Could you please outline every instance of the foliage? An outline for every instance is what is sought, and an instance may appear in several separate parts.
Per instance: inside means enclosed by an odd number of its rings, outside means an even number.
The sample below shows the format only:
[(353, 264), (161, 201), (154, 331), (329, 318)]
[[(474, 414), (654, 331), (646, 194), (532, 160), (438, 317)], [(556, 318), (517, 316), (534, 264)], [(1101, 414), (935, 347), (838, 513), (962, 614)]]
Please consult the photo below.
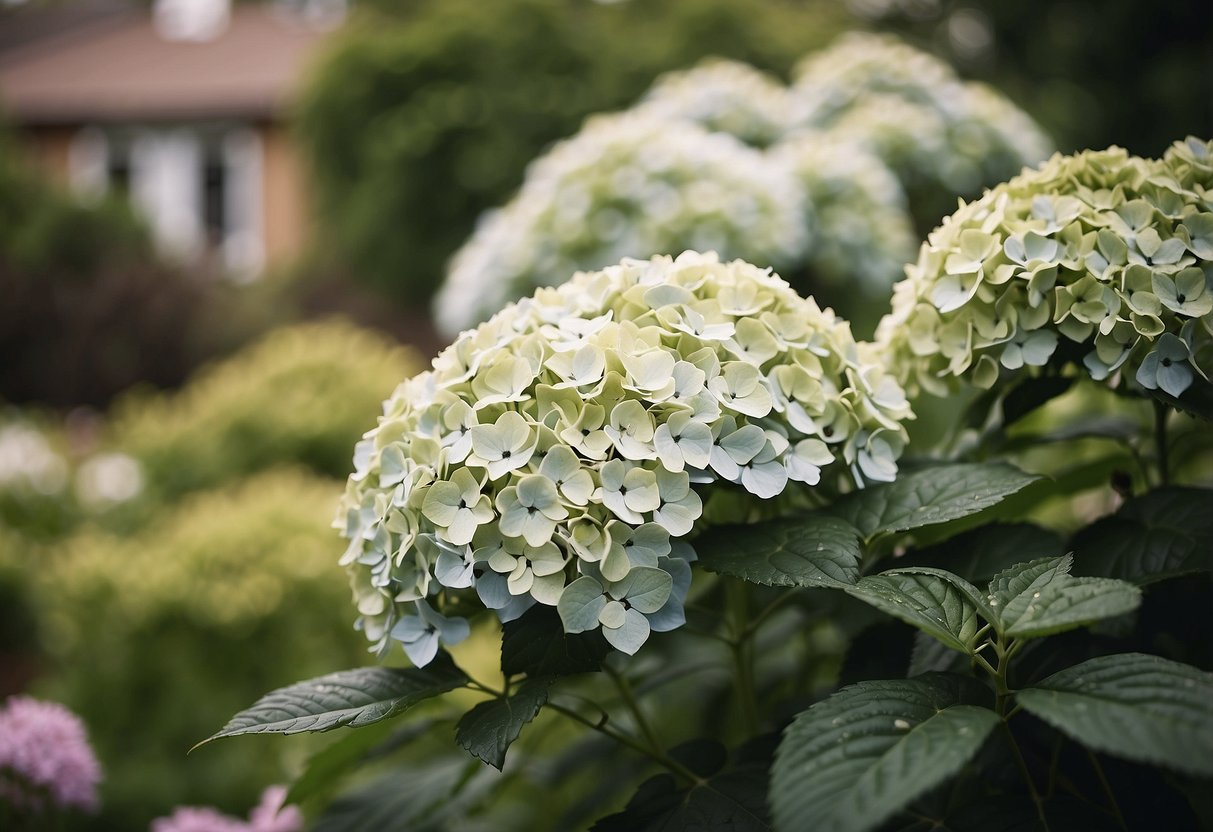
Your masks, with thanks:
[(486, 4), (471, 0), (421, 0), (407, 4), (385, 4), (360, 12), (317, 70), (299, 108), (298, 131), (313, 172), (326, 232), (353, 265), (355, 274), (399, 298), (424, 303), (438, 285), (446, 260), (469, 235), (480, 213), (502, 202), (520, 185), (525, 167), (550, 143), (574, 133), (585, 116), (629, 105), (661, 72), (682, 68), (710, 54), (744, 61), (784, 73), (795, 59), (839, 30), (843, 13), (830, 7), (755, 0), (647, 0), (644, 4), (516, 0)]
[(261, 786), (282, 778), (291, 748), (262, 746), (199, 752), (185, 762), (181, 753), (216, 721), (267, 687), (290, 680), (304, 666), (316, 671), (357, 660), (362, 651), (343, 614), (348, 594), (335, 564), (328, 520), (340, 491), (338, 484), (296, 472), (275, 471), (249, 479), (231, 491), (195, 495), (162, 513), (135, 535), (123, 537), (86, 530), (52, 553), (47, 551), (32, 570), (47, 648), (56, 662), (55, 673), (44, 681), (48, 691), (80, 713), (89, 726), (106, 774), (98, 823), (104, 828), (145, 828), (151, 817), (178, 802), (213, 803), (230, 812), (253, 803)]
[(111, 435), (112, 444), (138, 459), (146, 469), (149, 487), (158, 497), (172, 497), (195, 489), (212, 487), (277, 464), (303, 464), (323, 475), (342, 476), (348, 468), (350, 446), (372, 422), (377, 405), (402, 377), (417, 367), (417, 359), (384, 337), (337, 320), (280, 328), (228, 359), (204, 369), (179, 391), (164, 393), (133, 392), (115, 405)]
[(1208, 415), (1207, 353), (1213, 350), (1213, 290), (1207, 285), (1213, 265), (1213, 218), (1204, 194), (1213, 183), (1212, 145), (1191, 138), (1172, 147), (1162, 160), (1144, 160), (1117, 149), (1055, 157), (1039, 170), (1025, 173), (962, 208), (933, 233), (894, 292), (893, 313), (883, 321), (878, 335), (903, 381), (941, 394), (963, 380), (989, 388), (1005, 373), (1009, 375), (1081, 361), (1092, 378), (1139, 387), (1163, 398), (1195, 400), (1191, 407)]
[(624, 258), (687, 250), (714, 251), (726, 259), (738, 258), (775, 267), (796, 262), (807, 242), (802, 193), (781, 167), (727, 134), (706, 132), (693, 124), (674, 123), (643, 110), (593, 119), (573, 138), (560, 143), (530, 166), (522, 189), (507, 205), (487, 217), (455, 257), (434, 309), (441, 328), (453, 335), (488, 318), (503, 305), (544, 285), (554, 285), (575, 272), (603, 268)]
[(612, 646), (633, 655), (652, 631), (667, 631), (680, 626), (693, 551), (676, 541), (691, 532), (719, 492), (728, 501), (807, 497), (809, 487), (827, 493), (841, 483), (883, 481), (895, 477), (908, 409), (901, 391), (854, 341), (846, 324), (796, 295), (780, 278), (739, 260), (723, 265), (716, 256), (687, 252), (675, 259), (630, 260), (538, 293), (463, 335), (434, 361), (434, 370), (404, 382), (386, 403), (378, 426), (359, 443), (339, 525), (351, 543), (341, 561), (351, 569), (362, 629), (382, 656), (398, 641), (416, 665), (427, 665), (442, 643), (455, 644), (469, 634), (457, 591), (474, 587), (481, 603), (509, 622), (535, 603), (557, 607), (567, 634), (601, 630)]

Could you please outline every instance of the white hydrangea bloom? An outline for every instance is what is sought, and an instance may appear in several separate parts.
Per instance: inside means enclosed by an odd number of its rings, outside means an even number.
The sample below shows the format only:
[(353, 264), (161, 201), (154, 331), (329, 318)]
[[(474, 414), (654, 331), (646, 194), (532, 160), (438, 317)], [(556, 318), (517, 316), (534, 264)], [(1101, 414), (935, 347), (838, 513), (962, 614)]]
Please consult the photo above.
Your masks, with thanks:
[(711, 131), (727, 133), (751, 145), (764, 147), (778, 140), (787, 129), (789, 106), (787, 89), (779, 80), (744, 63), (716, 58), (704, 61), (692, 69), (667, 73), (659, 78), (641, 101), (637, 109), (668, 119), (685, 120), (699, 124)]
[(434, 307), (439, 328), (452, 335), (487, 318), (504, 304), (530, 293), (537, 287), (555, 285), (577, 270), (598, 269), (622, 259), (685, 249), (709, 250), (774, 267), (795, 262), (807, 243), (803, 192), (782, 167), (729, 135), (710, 133), (695, 125), (635, 112), (592, 118), (578, 135), (561, 143), (531, 165), (519, 193), (503, 208), (485, 217), (472, 237), (454, 257)]
[(738, 261), (722, 264), (715, 254), (630, 260), (539, 291), (462, 335), (433, 361), (433, 369), (404, 382), (384, 405), (383, 416), (355, 449), (355, 465), (336, 524), (351, 543), (341, 561), (349, 568), (361, 627), (380, 652), (399, 641), (417, 665), (432, 660), (440, 640), (449, 643), (469, 632), (460, 615), (480, 604), (510, 621), (535, 603), (556, 607), (569, 633), (600, 629), (612, 646), (632, 654), (650, 633), (679, 627), (694, 551), (682, 540), (702, 525), (705, 499), (725, 491), (754, 502), (892, 477), (906, 436), (900, 423), (911, 415), (903, 393), (868, 346), (855, 343), (847, 323), (799, 296), (772, 272)]
[(828, 48), (805, 59), (797, 69), (790, 95), (794, 110), (789, 122), (800, 126), (834, 131), (848, 140), (866, 144), (892, 168), (911, 192), (935, 195), (935, 202), (976, 195), (984, 186), (1006, 179), (1026, 165), (1041, 163), (1052, 150), (1049, 139), (1030, 117), (987, 85), (963, 82), (947, 64), (888, 35), (849, 33)]
[(834, 284), (860, 283), (860, 289), (883, 297), (903, 273), (904, 264), (912, 261), (918, 243), (901, 183), (881, 159), (861, 145), (832, 134), (815, 131), (803, 131), (786, 139), (771, 149), (772, 156), (790, 169), (803, 185), (816, 234), (812, 245), (806, 251), (805, 258), (814, 275)]
[(1038, 170), (1027, 171), (958, 210), (930, 235), (904, 281), (895, 287), (892, 313), (881, 322), (876, 339), (903, 383), (943, 395), (964, 379), (989, 388), (999, 376), (1075, 360), (1097, 381), (1118, 373), (1144, 388), (1177, 398), (1213, 368), (1213, 143), (1192, 139), (1175, 145), (1162, 160), (1140, 159), (1118, 148), (1054, 157)]

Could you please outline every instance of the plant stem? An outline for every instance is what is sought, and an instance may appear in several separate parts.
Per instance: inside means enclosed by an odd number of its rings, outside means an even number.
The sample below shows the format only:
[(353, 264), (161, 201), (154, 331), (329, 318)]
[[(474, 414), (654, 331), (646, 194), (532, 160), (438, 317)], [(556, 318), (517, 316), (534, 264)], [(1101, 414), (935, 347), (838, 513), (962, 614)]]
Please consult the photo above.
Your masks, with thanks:
[(573, 710), (550, 700), (546, 706), (567, 717), (654, 761), (676, 775), (685, 779), (695, 785), (702, 785), (705, 780), (661, 750), (652, 748), (623, 733), (611, 729), (605, 724), (595, 723)]
[(1049, 832), (1049, 827), (1042, 800), (1020, 749), (1007, 722), (1003, 721), (1001, 723), (1004, 734), (1007, 740), (1017, 767), (1026, 785), (1040, 820), (1045, 832)]
[(1167, 421), (1170, 411), (1167, 405), (1160, 401), (1155, 400), (1154, 404), (1155, 412), (1155, 442), (1160, 481), (1161, 485), (1168, 485), (1170, 481), (1169, 456), (1167, 429)]
[(740, 636), (741, 639), (747, 639), (753, 636), (763, 623), (783, 606), (794, 598), (799, 588), (787, 589), (758, 613), (745, 627)]
[(645, 717), (627, 679), (620, 673), (610, 668), (603, 668), (614, 682), (619, 691), (624, 704), (633, 717), (637, 727), (651, 748), (660, 751), (664, 747)]
[(748, 737), (758, 733), (759, 721), (755, 690), (752, 652), (749, 648), (749, 639), (747, 633), (747, 621), (748, 587), (740, 581), (730, 580), (726, 582), (726, 599), (731, 618), (734, 637), (730, 646), (734, 664), (736, 689), (744, 728)]
[(1120, 828), (1128, 832), (1128, 828), (1120, 808), (1100, 763), (1098, 759), (1088, 747), (1085, 752), (1096, 774), (1111, 809), (1114, 813)]

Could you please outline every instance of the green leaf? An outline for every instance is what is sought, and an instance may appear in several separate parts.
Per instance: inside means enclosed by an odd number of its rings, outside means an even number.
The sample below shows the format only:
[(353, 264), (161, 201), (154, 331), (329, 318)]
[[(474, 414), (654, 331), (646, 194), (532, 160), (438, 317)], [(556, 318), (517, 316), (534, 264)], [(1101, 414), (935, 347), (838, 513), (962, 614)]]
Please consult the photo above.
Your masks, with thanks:
[(675, 780), (668, 774), (659, 775), (643, 783), (623, 811), (601, 819), (592, 828), (592, 832), (703, 832), (710, 830), (737, 832), (770, 832), (769, 812), (766, 801), (767, 773), (760, 767), (747, 767), (711, 777), (689, 789), (678, 789)]
[(772, 770), (771, 800), (777, 829), (823, 832), (858, 832), (875, 828), (919, 796), (951, 777), (975, 755), (999, 719), (992, 710), (971, 704), (986, 696), (986, 690), (968, 678), (930, 673), (917, 679), (863, 682), (848, 687), (801, 713), (786, 731)]
[(972, 653), (980, 623), (975, 599), (980, 599), (980, 594), (960, 578), (937, 570), (923, 569), (892, 570), (878, 575), (861, 578), (856, 585), (844, 589), (851, 595), (917, 628), (952, 649), (965, 653)]
[(1037, 637), (1072, 629), (1132, 611), (1140, 604), (1140, 589), (1123, 581), (1099, 578), (1076, 578), (1069, 575), (1073, 557), (1066, 555), (1059, 558), (1041, 559), (1014, 567), (995, 576), (990, 586), (990, 602), (999, 616), (993, 623), (997, 631), (1008, 636), (1020, 638)]
[(893, 482), (870, 487), (843, 497), (827, 510), (850, 523), (868, 540), (882, 533), (900, 532), (951, 521), (971, 515), (996, 504), (1039, 478), (1004, 464), (954, 464), (927, 468), (903, 475)]
[(467, 678), (445, 653), (440, 653), (436, 659), (424, 668), (397, 669), (373, 667), (337, 672), (279, 689), (264, 696), (251, 707), (235, 715), (222, 730), (198, 745), (220, 738), (246, 734), (320, 732), (343, 726), (358, 727), (371, 724), (400, 714), (418, 703), (466, 684)]
[[(374, 748), (383, 742), (391, 734), (395, 727), (392, 723), (384, 721), (357, 731), (350, 732), (309, 758), (302, 773), (292, 784), (284, 804), (298, 804), (310, 799), (332, 794), (341, 784), (342, 779), (364, 761)], [(417, 728), (428, 729), (432, 725), (427, 721), (424, 725), (411, 723), (405, 727), (411, 730)]]
[(716, 528), (694, 542), (701, 566), (710, 571), (769, 586), (840, 587), (851, 585), (858, 579), (861, 553), (858, 531), (846, 522), (827, 515), (812, 514), (804, 517)]
[(554, 677), (599, 671), (603, 660), (612, 649), (599, 631), (566, 635), (559, 615), (554, 608), (537, 604), (519, 618), (503, 625), (501, 656), (502, 671), (507, 676), (526, 674), (531, 677)]
[(1004, 427), (1011, 425), (1045, 404), (1068, 391), (1075, 379), (1056, 376), (1043, 376), (1041, 377), (1028, 377), (1013, 387), (1006, 395), (1002, 403)]
[[(314, 832), (348, 832), (352, 830), (373, 830), (377, 832), (438, 832), (452, 828), (461, 828), (459, 821), (466, 821), (464, 814), (475, 809), (499, 777), (474, 761), (463, 758), (444, 757), (430, 760), (423, 766), (396, 769), (361, 788), (337, 798), (309, 828)], [(468, 765), (479, 768), (468, 782)]]
[(971, 582), (985, 584), (997, 573), (1024, 561), (1062, 555), (1066, 550), (1063, 540), (1054, 532), (1029, 523), (994, 523), (981, 526), (950, 538), (944, 542), (907, 555), (907, 559), (918, 565), (947, 569)]
[(520, 734), (523, 727), (534, 719), (548, 699), (548, 693), (552, 679), (528, 679), (520, 685), (517, 691), (505, 697), (494, 698), (476, 705), (461, 718), (456, 728), (456, 742), (474, 756), (499, 770), (503, 767), (507, 750)]
[(1076, 570), (1083, 574), (1116, 578), (1142, 585), (1197, 571), (1213, 571), (1213, 490), (1181, 487), (1163, 487), (1128, 501), (1116, 514), (1106, 517), (1078, 533), (1072, 543), (1076, 558)]
[(1200, 776), (1213, 778), (1213, 675), (1182, 663), (1144, 654), (1122, 654), (1092, 659), (1050, 676), (1033, 687), (1019, 692), (1016, 698), (1023, 708), (1076, 740), (1099, 751)]

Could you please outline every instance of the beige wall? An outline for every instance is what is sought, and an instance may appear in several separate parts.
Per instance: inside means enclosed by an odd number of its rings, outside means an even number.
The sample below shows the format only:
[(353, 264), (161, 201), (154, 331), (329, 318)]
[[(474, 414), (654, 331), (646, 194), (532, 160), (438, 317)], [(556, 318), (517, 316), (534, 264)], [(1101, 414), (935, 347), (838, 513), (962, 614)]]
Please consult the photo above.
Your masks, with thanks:
[(310, 232), (310, 214), (301, 160), (286, 128), (281, 125), (265, 125), (261, 131), (263, 154), (263, 224), (266, 261), (267, 266), (284, 265), (303, 252)]

